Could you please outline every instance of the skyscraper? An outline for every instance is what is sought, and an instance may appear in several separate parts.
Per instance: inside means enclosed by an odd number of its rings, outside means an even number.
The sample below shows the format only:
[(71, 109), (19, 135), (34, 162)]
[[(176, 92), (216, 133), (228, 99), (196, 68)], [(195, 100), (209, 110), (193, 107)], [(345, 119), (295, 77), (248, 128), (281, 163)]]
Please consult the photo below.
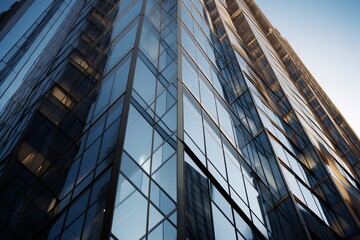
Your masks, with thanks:
[[(360, 164), (360, 141), (290, 46), (267, 20), (253, 0), (59, 0), (47, 5), (39, 16), (2, 58), (0, 92), (9, 89), (0, 118), (0, 237), (6, 239), (293, 239), (360, 239), (360, 194), (359, 190)], [(25, 11), (35, 11), (35, 2)], [(19, 66), (25, 66), (21, 76), (18, 70)], [(39, 47), (37, 51), (28, 52), (34, 46)]]

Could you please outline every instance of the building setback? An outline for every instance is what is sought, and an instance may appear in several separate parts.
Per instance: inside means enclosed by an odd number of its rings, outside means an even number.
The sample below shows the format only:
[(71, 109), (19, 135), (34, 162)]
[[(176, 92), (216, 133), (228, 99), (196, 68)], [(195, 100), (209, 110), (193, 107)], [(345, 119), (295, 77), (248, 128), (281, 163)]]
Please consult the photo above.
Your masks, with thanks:
[[(149, 239), (223, 239), (230, 240), (255, 239), (360, 239), (360, 144), (359, 139), (287, 42), (265, 17), (253, 0), (57, 0), (52, 2), (1, 57), (0, 75), (0, 239), (110, 239), (114, 240)], [(36, 11), (34, 0), (13, 22), (14, 27), (28, 11)], [(12, 31), (7, 29), (3, 39)]]

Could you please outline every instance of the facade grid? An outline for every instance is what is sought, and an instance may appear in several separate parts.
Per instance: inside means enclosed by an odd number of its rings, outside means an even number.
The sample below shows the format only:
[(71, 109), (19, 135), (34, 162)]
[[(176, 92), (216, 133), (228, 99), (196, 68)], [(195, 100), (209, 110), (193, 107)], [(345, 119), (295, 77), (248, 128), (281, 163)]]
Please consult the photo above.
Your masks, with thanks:
[[(341, 114), (324, 92), (288, 43), (266, 18), (253, 0), (57, 0), (40, 7), (36, 1), (29, 1), (25, 7), (11, 10), (13, 17), (1, 18), (0, 26), (9, 26), (1, 36), (0, 73), (0, 239), (6, 239), (221, 239), (238, 240), (249, 239), (360, 239), (360, 141)], [(29, 14), (36, 17), (25, 29), (21, 21)]]

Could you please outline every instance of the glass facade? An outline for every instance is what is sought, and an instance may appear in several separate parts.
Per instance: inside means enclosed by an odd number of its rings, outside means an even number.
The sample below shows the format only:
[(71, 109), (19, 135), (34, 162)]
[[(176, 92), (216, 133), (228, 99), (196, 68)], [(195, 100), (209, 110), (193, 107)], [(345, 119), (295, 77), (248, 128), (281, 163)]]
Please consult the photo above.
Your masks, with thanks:
[[(3, 36), (0, 58), (0, 238), (5, 239), (195, 239), (360, 239), (360, 141), (289, 45), (273, 27), (252, 0), (56, 0), (41, 6), (31, 0)], [(27, 14), (35, 15), (28, 25), (17, 26)], [(17, 41), (5, 42), (12, 37)], [(20, 34), (14, 35), (18, 26)]]

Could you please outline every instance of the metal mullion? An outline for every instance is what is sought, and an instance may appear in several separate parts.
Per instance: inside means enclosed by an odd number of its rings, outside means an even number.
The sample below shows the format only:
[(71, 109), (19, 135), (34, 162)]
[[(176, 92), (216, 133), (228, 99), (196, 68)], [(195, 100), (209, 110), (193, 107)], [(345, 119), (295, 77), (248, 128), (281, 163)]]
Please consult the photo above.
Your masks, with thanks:
[(177, 15), (176, 17), (177, 25), (177, 75), (178, 79), (177, 84), (177, 240), (186, 240), (186, 193), (185, 176), (184, 143), (184, 131), (183, 100), (182, 67), (181, 61), (182, 59), (182, 49), (180, 44), (181, 38), (181, 3), (179, 0), (176, 5), (177, 9)]
[(183, 143), (185, 147), (184, 147), (186, 152), (192, 160), (197, 166), (205, 175), (210, 181), (212, 185), (216, 187), (216, 188), (219, 192), (226, 200), (232, 207), (242, 218), (250, 227), (257, 235), (260, 239), (265, 239), (265, 238), (252, 221), (243, 211), (228, 194), (222, 187), (221, 185), (201, 162), (197, 157), (193, 151), (184, 143)]
[(133, 50), (132, 55), (128, 79), (125, 94), (125, 96), (118, 135), (117, 143), (115, 149), (115, 153), (110, 180), (109, 181), (109, 187), (103, 223), (102, 222), (101, 239), (109, 239), (111, 232), (112, 221), (114, 212), (114, 207), (116, 198), (117, 188), (120, 172), (121, 157), (125, 141), (125, 136), (131, 102), (131, 98), (134, 79), (137, 56), (139, 51), (140, 40), (142, 28), (144, 21), (144, 15), (146, 3), (146, 0), (143, 1), (139, 18), (139, 22)]

